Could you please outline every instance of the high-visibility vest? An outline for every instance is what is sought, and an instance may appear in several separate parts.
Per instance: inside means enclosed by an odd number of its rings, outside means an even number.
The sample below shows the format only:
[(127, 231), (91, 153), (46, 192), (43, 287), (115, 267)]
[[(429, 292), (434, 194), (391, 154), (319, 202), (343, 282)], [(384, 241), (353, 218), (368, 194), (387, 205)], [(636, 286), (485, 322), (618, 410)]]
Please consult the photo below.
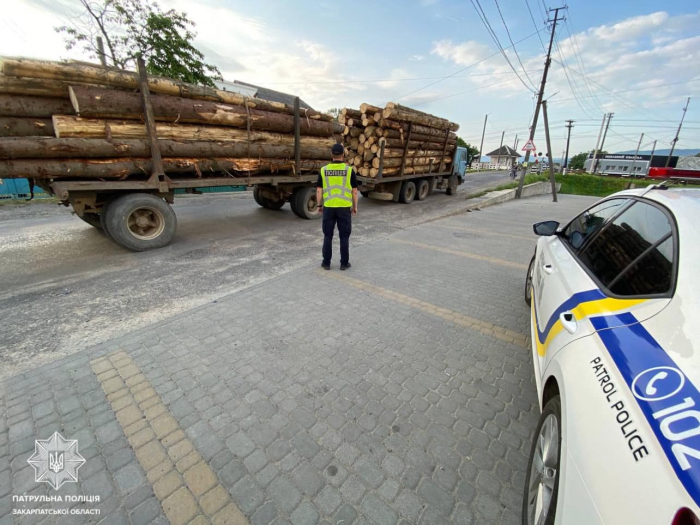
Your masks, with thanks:
[(321, 168), (321, 174), (323, 186), (323, 206), (331, 208), (352, 207), (352, 193), (351, 178), (352, 168), (343, 163), (331, 163)]

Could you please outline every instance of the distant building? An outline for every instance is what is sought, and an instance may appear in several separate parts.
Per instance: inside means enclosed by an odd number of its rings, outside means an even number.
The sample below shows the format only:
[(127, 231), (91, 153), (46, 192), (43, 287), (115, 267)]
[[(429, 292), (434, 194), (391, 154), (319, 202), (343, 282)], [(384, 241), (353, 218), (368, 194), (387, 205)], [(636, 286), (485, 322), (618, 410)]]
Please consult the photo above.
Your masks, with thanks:
[[(655, 155), (653, 158), (649, 155), (638, 154), (635, 161), (635, 154), (607, 154), (603, 156), (598, 155), (598, 163), (596, 172), (605, 175), (632, 176), (642, 177), (646, 176), (650, 167), (665, 167), (668, 155)], [(584, 163), (584, 170), (591, 173), (593, 169), (593, 154), (589, 154), (588, 158)], [(678, 160), (678, 156), (673, 156), (668, 167), (676, 167)]]
[[(236, 80), (232, 82), (226, 81), (214, 81), (217, 89), (238, 93), (245, 96), (258, 98), (274, 102), (278, 102), (293, 106), (295, 97), (296, 96), (285, 93)], [(300, 99), (300, 108), (305, 109), (314, 110), (307, 103)]]
[(505, 145), (487, 154), (490, 159), (489, 166), (497, 166), (490, 169), (506, 169), (518, 163), (518, 159), (522, 156), (512, 148), (506, 145)]

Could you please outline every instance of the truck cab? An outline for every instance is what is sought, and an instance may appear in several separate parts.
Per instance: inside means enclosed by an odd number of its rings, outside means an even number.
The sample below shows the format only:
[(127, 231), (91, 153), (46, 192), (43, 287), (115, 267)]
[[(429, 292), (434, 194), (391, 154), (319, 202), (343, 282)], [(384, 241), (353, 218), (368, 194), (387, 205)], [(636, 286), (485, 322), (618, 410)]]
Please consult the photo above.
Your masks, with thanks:
[(453, 175), (457, 176), (459, 184), (464, 183), (467, 166), (467, 152), (466, 148), (462, 147), (457, 147), (454, 154), (454, 159), (452, 165)]

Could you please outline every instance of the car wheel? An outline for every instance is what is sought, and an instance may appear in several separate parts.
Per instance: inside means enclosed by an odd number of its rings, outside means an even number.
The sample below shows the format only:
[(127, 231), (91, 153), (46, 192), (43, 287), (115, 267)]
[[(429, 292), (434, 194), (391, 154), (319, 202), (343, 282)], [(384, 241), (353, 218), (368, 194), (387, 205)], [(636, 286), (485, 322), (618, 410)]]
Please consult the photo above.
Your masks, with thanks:
[(530, 308), (532, 299), (532, 286), (534, 274), (535, 262), (535, 256), (533, 256), (530, 262), (527, 273), (525, 287), (525, 294), (524, 294), (526, 305)]
[(543, 410), (537, 425), (535, 435), (530, 452), (522, 511), (522, 524), (527, 525), (553, 525), (555, 521), (560, 475), (561, 453), (561, 401), (559, 396), (555, 396), (548, 401)]

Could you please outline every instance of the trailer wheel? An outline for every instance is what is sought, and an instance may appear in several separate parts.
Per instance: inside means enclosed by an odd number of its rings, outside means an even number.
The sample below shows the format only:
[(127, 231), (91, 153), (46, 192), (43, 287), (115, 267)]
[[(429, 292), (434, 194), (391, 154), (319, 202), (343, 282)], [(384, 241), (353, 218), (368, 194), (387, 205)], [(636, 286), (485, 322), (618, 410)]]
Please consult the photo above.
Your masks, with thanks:
[(96, 213), (84, 213), (83, 216), (77, 216), (86, 223), (95, 228), (99, 230), (103, 230), (101, 223), (100, 215)]
[(414, 199), (416, 195), (416, 187), (413, 181), (405, 181), (402, 186), (399, 195), (399, 201), (406, 204), (410, 204)]
[(420, 179), (417, 183), (416, 198), (420, 201), (426, 199), (430, 192), (430, 183), (425, 179)]
[(367, 191), (360, 191), (361, 195), (366, 198), (369, 198), (369, 193), (371, 192)]
[(292, 210), (294, 214), (300, 217), (301, 217), (297, 207), (297, 202), (296, 202), (300, 192), (300, 189), (296, 189), (293, 193), (289, 200), (291, 210)]
[(323, 216), (319, 211), (316, 199), (316, 187), (304, 187), (300, 189), (296, 195), (295, 204), (296, 211), (294, 212), (300, 217), (306, 219), (319, 219)]
[(281, 199), (277, 201), (272, 200), (264, 197), (260, 197), (263, 203), (263, 207), (264, 207), (271, 210), (279, 210), (284, 206), (285, 202), (285, 200)]
[(122, 196), (111, 202), (106, 211), (105, 222), (110, 235), (115, 242), (133, 251), (144, 251), (162, 247), (168, 244), (174, 237), (177, 225), (177, 220), (175, 214), (170, 205), (162, 199), (150, 194), (135, 193)]
[(448, 186), (446, 190), (446, 194), (448, 195), (452, 195), (456, 194), (458, 185), (457, 177), (453, 175), (449, 179)]
[(265, 206), (260, 194), (260, 190), (258, 186), (256, 185), (253, 190), (253, 196), (255, 201), (259, 206), (264, 207), (266, 207)]

